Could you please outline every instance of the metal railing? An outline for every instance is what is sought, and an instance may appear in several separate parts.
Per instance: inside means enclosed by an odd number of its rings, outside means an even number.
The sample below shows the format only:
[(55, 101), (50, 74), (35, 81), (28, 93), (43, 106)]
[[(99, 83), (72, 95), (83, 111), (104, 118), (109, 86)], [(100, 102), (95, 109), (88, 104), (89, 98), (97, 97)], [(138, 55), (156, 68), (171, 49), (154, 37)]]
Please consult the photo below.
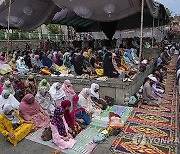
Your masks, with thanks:
[[(67, 40), (68, 38), (68, 36), (63, 34), (48, 34), (34, 33), (20, 32), (16, 32), (14, 33), (10, 33), (9, 36), (10, 40), (48, 40), (46, 39), (55, 40)], [(8, 36), (7, 38), (8, 34), (5, 32), (0, 32), (0, 40), (7, 40)]]

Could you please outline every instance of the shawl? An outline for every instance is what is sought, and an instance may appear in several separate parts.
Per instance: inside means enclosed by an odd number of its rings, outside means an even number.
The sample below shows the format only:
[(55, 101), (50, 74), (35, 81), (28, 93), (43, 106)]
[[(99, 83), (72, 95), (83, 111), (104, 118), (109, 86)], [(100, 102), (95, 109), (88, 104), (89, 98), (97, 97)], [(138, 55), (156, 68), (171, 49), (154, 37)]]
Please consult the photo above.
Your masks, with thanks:
[[(13, 110), (15, 109), (9, 104), (5, 104), (3, 107), (3, 112), (6, 118), (12, 122), (12, 125), (16, 127), (18, 125), (20, 125), (20, 121), (16, 115), (15, 111), (14, 111)], [(10, 114), (9, 114), (12, 110), (13, 111), (13, 112), (14, 113)]]
[(39, 88), (43, 87), (44, 86), (48, 88), (46, 89), (50, 89), (50, 84), (46, 81), (48, 80), (45, 79), (41, 80), (39, 84)]
[(62, 136), (66, 137), (67, 135), (65, 126), (62, 118), (59, 117), (59, 116), (64, 114), (64, 109), (62, 107), (58, 106), (58, 108), (57, 106), (54, 112), (54, 115), (51, 120), (51, 124), (56, 126), (58, 130), (60, 136)]
[(13, 95), (15, 95), (15, 92), (13, 87), (10, 81), (8, 79), (7, 82), (6, 80), (3, 86), (4, 91), (5, 90), (7, 90)]
[(91, 92), (92, 91), (88, 88), (83, 88), (81, 92), (80, 91), (80, 95), (81, 95), (86, 99), (90, 96)]
[(76, 94), (73, 88), (73, 85), (72, 85), (70, 80), (65, 80), (62, 86), (62, 88), (65, 93), (67, 97), (70, 96), (74, 96)]
[(107, 52), (104, 59), (103, 63), (104, 75), (107, 76), (111, 76), (111, 74), (114, 74), (112, 73), (116, 70), (115, 69), (112, 62), (112, 58), (108, 58), (113, 55), (112, 54), (111, 52)]
[(47, 110), (52, 103), (53, 101), (50, 94), (49, 93), (47, 87), (43, 86), (45, 87), (41, 87), (38, 91), (35, 97), (35, 98), (44, 110)]
[(71, 57), (70, 58), (70, 54), (71, 53), (67, 52), (63, 55), (63, 63), (65, 67), (71, 68), (72, 66), (70, 59)]
[(78, 95), (74, 95), (76, 96), (73, 96), (72, 103), (72, 107), (71, 116), (73, 120), (73, 125), (77, 124), (76, 123), (76, 119), (75, 121), (76, 116), (75, 115), (80, 112), (83, 111), (85, 111), (85, 109), (80, 107), (78, 104), (79, 99)]
[[(72, 117), (71, 116), (69, 108), (71, 107), (71, 102), (69, 100), (65, 100), (61, 102), (61, 106), (64, 110), (64, 117), (68, 125), (68, 126), (72, 128), (74, 124), (73, 121)], [(68, 109), (65, 108), (69, 107), (68, 108)]]
[(15, 58), (12, 58), (9, 63), (9, 65), (10, 65), (12, 69), (16, 68), (16, 62)]
[[(5, 104), (10, 104), (14, 109), (18, 109), (19, 107), (19, 103), (16, 98), (12, 95), (10, 93), (8, 90), (3, 90), (2, 94), (0, 96), (0, 113), (2, 113), (2, 106)], [(9, 96), (7, 99), (6, 96)]]
[(15, 78), (14, 81), (13, 86), (16, 91), (19, 90), (24, 90), (25, 89), (25, 85), (24, 84), (21, 80), (22, 79)]
[(99, 93), (97, 92), (95, 92), (95, 90), (99, 90), (99, 85), (95, 83), (92, 83), (91, 86), (90, 91), (91, 89), (91, 96), (96, 98), (99, 99)]
[(53, 63), (52, 60), (45, 55), (43, 55), (42, 58), (41, 62), (43, 66), (47, 66), (49, 69), (51, 67)]
[(65, 93), (61, 87), (60, 83), (58, 82), (57, 82), (53, 84), (50, 89), (49, 92), (50, 93), (52, 98), (53, 98), (54, 101), (59, 100), (60, 100), (64, 97), (66, 96)]
[[(40, 106), (36, 100), (35, 99), (33, 95), (32, 94), (28, 94), (24, 96), (20, 104), (19, 109), (20, 112), (24, 118), (24, 119), (29, 120), (29, 116), (30, 117), (39, 113), (40, 111)], [(31, 100), (34, 99), (34, 100), (32, 103)]]

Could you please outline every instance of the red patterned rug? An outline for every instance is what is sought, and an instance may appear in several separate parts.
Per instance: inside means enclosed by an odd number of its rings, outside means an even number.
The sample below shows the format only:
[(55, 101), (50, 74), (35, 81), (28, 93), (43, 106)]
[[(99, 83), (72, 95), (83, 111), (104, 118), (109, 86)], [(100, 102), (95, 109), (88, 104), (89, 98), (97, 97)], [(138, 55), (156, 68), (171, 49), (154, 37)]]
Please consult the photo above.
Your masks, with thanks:
[[(175, 73), (170, 72), (170, 74), (167, 74), (167, 82), (165, 88), (165, 96), (163, 101), (160, 107), (144, 105), (145, 104), (140, 104), (137, 109), (135, 107), (131, 115), (128, 119), (124, 127), (122, 132), (117, 136), (112, 145), (110, 149), (113, 153), (129, 153), (136, 154), (134, 153), (147, 154), (177, 154), (177, 146), (179, 142), (178, 133), (179, 129), (178, 124), (178, 117), (179, 111), (178, 113), (179, 106), (178, 99), (178, 94), (176, 89), (175, 78)], [(171, 67), (171, 69), (175, 66)]]

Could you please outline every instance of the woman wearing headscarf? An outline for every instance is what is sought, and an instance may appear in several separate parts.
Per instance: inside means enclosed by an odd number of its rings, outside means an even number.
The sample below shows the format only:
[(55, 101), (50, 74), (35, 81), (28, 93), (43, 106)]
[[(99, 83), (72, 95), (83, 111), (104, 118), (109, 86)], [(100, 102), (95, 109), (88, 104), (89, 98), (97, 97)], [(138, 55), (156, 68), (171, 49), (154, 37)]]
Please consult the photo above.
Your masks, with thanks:
[(49, 90), (47, 87), (43, 86), (41, 87), (40, 87), (35, 97), (35, 98), (45, 112), (49, 115), (53, 115), (55, 109), (54, 104), (54, 102), (48, 90)]
[(24, 82), (21, 82), (23, 81), (19, 78), (15, 78), (13, 84), (13, 85), (15, 92), (15, 96), (14, 94), (15, 98), (19, 101), (21, 101), (25, 94), (25, 87)]
[(50, 68), (51, 68), (51, 67), (53, 63), (51, 59), (46, 56), (48, 55), (44, 54), (42, 57), (41, 61), (42, 65), (47, 67)]
[(54, 112), (54, 115), (51, 120), (50, 125), (52, 132), (53, 142), (62, 149), (69, 149), (73, 147), (76, 142), (77, 141), (73, 139), (73, 138), (68, 131), (69, 129), (67, 124), (64, 118), (64, 109), (60, 106), (56, 107), (56, 108)]
[(26, 89), (25, 94), (29, 94), (29, 93), (34, 95), (35, 96), (37, 92), (37, 83), (35, 77), (32, 75), (30, 75), (27, 79), (25, 83), (25, 87)]
[(29, 70), (25, 63), (24, 58), (23, 57), (19, 57), (17, 61), (16, 62), (16, 67), (18, 71), (18, 72), (22, 73), (26, 73), (30, 71)]
[(74, 73), (74, 67), (71, 62), (71, 56), (69, 52), (66, 52), (63, 56), (63, 62), (64, 66), (70, 69), (72, 73), (73, 71)]
[(75, 94), (76, 96), (76, 94), (73, 88), (73, 85), (72, 85), (70, 80), (65, 80), (62, 86), (62, 88), (65, 94), (67, 99), (71, 101), (72, 101), (72, 98)]
[(61, 105), (61, 103), (65, 98), (66, 97), (65, 93), (61, 87), (61, 84), (58, 82), (57, 82), (53, 84), (50, 89), (49, 92), (51, 95), (51, 96), (55, 103), (55, 106), (60, 105)]
[(3, 90), (7, 90), (13, 95), (15, 95), (14, 87), (13, 87), (12, 83), (8, 80), (6, 81), (5, 82), (3, 86)]
[(16, 70), (16, 62), (15, 58), (12, 58), (9, 63), (10, 67), (11, 65), (12, 70)]
[(54, 52), (53, 56), (54, 54), (53, 60), (56, 65), (61, 66), (63, 65), (63, 54), (61, 53)]
[(98, 93), (99, 89), (99, 85), (95, 83), (92, 83), (91, 86), (90, 91), (91, 89), (91, 100), (99, 107), (103, 110), (105, 110), (107, 108), (107, 104), (106, 104), (105, 100), (101, 99), (99, 95), (99, 91)]
[(25, 63), (28, 67), (30, 70), (32, 67), (31, 58), (29, 54), (28, 53), (27, 51), (24, 58)]
[(0, 131), (7, 141), (11, 142), (15, 147), (19, 141), (20, 142), (23, 138), (24, 138), (34, 129), (34, 125), (33, 124), (28, 122), (28, 121), (23, 120), (10, 104), (5, 104), (3, 107), (3, 112), (4, 113), (0, 114)]
[(61, 102), (61, 106), (64, 110), (64, 117), (68, 126), (70, 128), (70, 132), (74, 137), (76, 134), (75, 130), (75, 126), (76, 126), (70, 113), (71, 102), (69, 100), (65, 100)]
[(37, 102), (32, 94), (28, 94), (26, 95), (25, 95), (20, 104), (19, 108), (20, 114), (25, 120), (30, 121), (34, 124), (36, 129), (42, 128), (48, 125), (50, 121), (49, 117), (41, 107), (38, 102)]
[(124, 57), (124, 51), (122, 48), (120, 51), (120, 58), (121, 56), (120, 60), (121, 58), (120, 62), (121, 60), (121, 65), (120, 69), (124, 71), (128, 71), (132, 68), (131, 67), (128, 63), (125, 62)]
[(90, 74), (90, 70), (88, 69), (87, 69), (85, 57), (83, 56), (88, 56), (86, 53), (88, 52), (85, 52), (84, 55), (78, 55), (74, 57), (72, 63), (73, 61), (72, 65), (73, 63), (75, 71), (78, 75), (86, 74)]
[(2, 109), (3, 105), (8, 104), (9, 104), (15, 109), (19, 109), (19, 103), (13, 95), (11, 94), (10, 93), (8, 90), (3, 90), (1, 95), (0, 96), (0, 113), (2, 113)]
[(0, 75), (0, 96), (2, 94), (4, 82), (4, 77)]
[(120, 76), (119, 75), (117, 71), (115, 69), (112, 62), (112, 53), (111, 52), (107, 52), (104, 59), (103, 63), (104, 75), (109, 77), (112, 78)]
[(41, 87), (45, 87), (43, 86), (47, 87), (48, 91), (50, 89), (50, 85), (48, 81), (45, 79), (44, 79), (40, 81), (38, 88), (39, 90)]

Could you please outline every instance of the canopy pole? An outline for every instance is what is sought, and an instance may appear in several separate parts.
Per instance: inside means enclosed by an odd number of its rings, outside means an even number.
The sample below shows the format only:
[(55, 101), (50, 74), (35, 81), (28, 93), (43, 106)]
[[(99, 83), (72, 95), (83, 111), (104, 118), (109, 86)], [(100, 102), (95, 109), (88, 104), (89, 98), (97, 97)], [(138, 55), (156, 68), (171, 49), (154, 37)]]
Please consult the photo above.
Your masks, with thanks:
[(143, 23), (144, 19), (143, 21), (144, 17), (144, 0), (142, 0), (141, 7), (141, 22), (140, 35), (140, 45), (139, 58), (138, 71), (140, 70), (140, 67), (142, 55), (143, 41)]
[(10, 46), (10, 39), (9, 35), (10, 29), (10, 18), (11, 10), (11, 6), (12, 0), (9, 0), (9, 4), (8, 13), (8, 31), (7, 35), (8, 33), (7, 38), (7, 48), (6, 59), (8, 62), (8, 58)]
[(154, 46), (154, 18), (153, 16), (153, 21), (152, 34), (152, 49)]

